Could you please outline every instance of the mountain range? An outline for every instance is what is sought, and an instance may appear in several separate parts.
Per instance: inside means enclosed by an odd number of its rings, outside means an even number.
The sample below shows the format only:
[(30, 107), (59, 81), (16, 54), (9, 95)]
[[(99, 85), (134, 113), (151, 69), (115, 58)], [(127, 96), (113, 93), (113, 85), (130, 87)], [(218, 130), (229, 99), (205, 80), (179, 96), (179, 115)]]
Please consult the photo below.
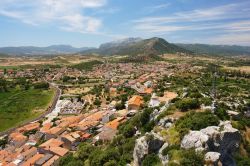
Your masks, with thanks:
[(154, 37), (149, 39), (135, 38), (129, 38), (110, 42), (101, 44), (99, 48), (92, 48), (88, 47), (76, 48), (69, 45), (54, 45), (46, 47), (23, 46), (21, 47), (4, 47), (0, 48), (0, 56), (11, 55), (19, 56), (38, 55), (50, 55), (67, 54), (71, 54), (78, 53), (84, 55), (94, 54), (103, 55), (121, 55), (142, 56), (146, 56), (148, 55), (153, 56), (157, 56), (166, 53), (176, 53), (195, 54), (218, 55), (229, 56), (246, 55), (250, 55), (250, 46), (222, 45), (193, 44), (170, 43), (165, 40), (161, 38)]
[(66, 54), (74, 53), (83, 51), (91, 48), (88, 47), (76, 48), (69, 45), (50, 45), (52, 46), (44, 47), (24, 46), (18, 47), (4, 47), (0, 48), (0, 53), (10, 55), (41, 55)]
[(192, 52), (185, 49), (170, 43), (168, 43), (165, 39), (153, 37), (155, 38), (146, 39), (136, 38), (130, 38), (113, 42), (102, 44), (99, 48), (95, 49), (86, 50), (80, 53), (86, 54), (95, 53), (95, 54), (106, 55), (134, 55), (132, 56), (139, 55), (158, 55), (166, 53), (175, 53), (179, 52), (186, 53), (190, 53)]
[(228, 56), (246, 55), (250, 55), (250, 46), (246, 46), (228, 45), (216, 45), (198, 44), (174, 44), (176, 45), (183, 48), (191, 51), (197, 54), (217, 55)]

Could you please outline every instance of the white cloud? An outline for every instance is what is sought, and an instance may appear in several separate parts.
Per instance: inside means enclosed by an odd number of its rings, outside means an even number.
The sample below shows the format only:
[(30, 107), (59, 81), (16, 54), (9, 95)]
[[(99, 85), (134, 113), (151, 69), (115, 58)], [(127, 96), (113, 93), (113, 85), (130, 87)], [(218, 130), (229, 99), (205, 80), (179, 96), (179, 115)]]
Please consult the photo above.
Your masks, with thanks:
[(96, 9), (105, 6), (107, 0), (73, 0), (75, 1), (69, 0), (0, 0), (0, 15), (4, 15), (4, 16), (13, 18), (21, 21), (27, 23), (34, 25), (38, 25), (46, 23), (52, 23), (65, 30), (78, 32), (85, 33), (96, 33), (101, 26), (103, 22), (98, 18), (89, 16), (84, 13), (86, 9)]
[(161, 4), (153, 6), (145, 7), (144, 12), (151, 13), (156, 12), (160, 10), (164, 9), (170, 6), (172, 4), (168, 3), (163, 3), (165, 4)]
[[(195, 30), (214, 29), (223, 28), (227, 27), (221, 23), (215, 23), (221, 20), (236, 19), (245, 19), (250, 18), (249, 14), (249, 10), (239, 10), (239, 8), (246, 5), (246, 3), (239, 3), (237, 4), (231, 4), (205, 9), (198, 9), (190, 11), (182, 12), (178, 12), (173, 14), (169, 16), (149, 17), (141, 18), (133, 21), (134, 27), (137, 30), (141, 30), (147, 32), (147, 33), (164, 32), (168, 33), (169, 32), (184, 30)], [(230, 29), (229, 26), (234, 26), (230, 24), (227, 28)], [(249, 27), (249, 23), (245, 26)]]
[[(205, 42), (203, 43), (228, 44), (233, 44), (250, 45), (250, 2), (245, 1), (247, 2), (228, 4), (226, 5), (203, 9), (197, 9), (189, 11), (178, 12), (165, 16), (145, 17), (137, 19), (132, 21), (134, 31), (143, 33), (147, 35), (167, 35), (169, 36), (178, 35), (179, 32), (185, 32), (183, 38), (185, 40), (185, 34), (189, 31), (194, 34), (192, 41), (196, 40), (198, 43)], [(200, 35), (195, 36), (196, 32)], [(181, 38), (178, 40), (182, 40)]]

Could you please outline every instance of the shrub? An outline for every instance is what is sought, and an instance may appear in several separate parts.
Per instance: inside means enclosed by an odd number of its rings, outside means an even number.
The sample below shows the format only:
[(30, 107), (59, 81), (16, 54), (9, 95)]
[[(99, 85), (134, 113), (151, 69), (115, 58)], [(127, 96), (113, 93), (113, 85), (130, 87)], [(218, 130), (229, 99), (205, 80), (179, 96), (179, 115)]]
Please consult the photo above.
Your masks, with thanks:
[(154, 166), (160, 163), (160, 159), (159, 158), (156, 154), (152, 153), (154, 154), (150, 154), (146, 156), (142, 163), (142, 166)]
[(133, 125), (131, 124), (126, 125), (123, 129), (122, 134), (127, 138), (128, 138), (132, 137), (135, 133), (135, 129)]
[(183, 166), (200, 166), (204, 165), (204, 157), (203, 153), (195, 152), (196, 151), (192, 149), (190, 150), (186, 150), (182, 152), (182, 158), (180, 162), (180, 165)]
[(216, 115), (222, 120), (228, 120), (230, 118), (229, 115), (228, 115), (226, 110), (222, 108), (218, 108), (217, 110), (216, 108), (215, 115)]
[(219, 124), (219, 120), (218, 117), (213, 114), (209, 111), (205, 111), (207, 112), (192, 112), (187, 114), (183, 117), (182, 117), (178, 120), (177, 120), (176, 124), (176, 128), (179, 133), (180, 131), (181, 137), (185, 135), (188, 130), (199, 130), (207, 127), (210, 126), (218, 125)]
[(116, 111), (117, 110), (121, 110), (126, 108), (124, 103), (117, 103), (115, 106)]
[(180, 109), (182, 111), (186, 111), (190, 109), (196, 109), (200, 107), (200, 103), (199, 103), (198, 99), (186, 98), (183, 99), (176, 102), (176, 107)]
[(92, 145), (88, 143), (84, 143), (80, 144), (76, 153), (75, 152), (75, 156), (79, 159), (83, 160), (84, 162), (87, 158), (88, 160), (88, 158), (92, 151), (94, 151), (95, 147)]
[(163, 148), (162, 154), (166, 156), (167, 154), (168, 156), (168, 152), (175, 149), (176, 150), (180, 149), (180, 145), (169, 145), (169, 146), (164, 149)]

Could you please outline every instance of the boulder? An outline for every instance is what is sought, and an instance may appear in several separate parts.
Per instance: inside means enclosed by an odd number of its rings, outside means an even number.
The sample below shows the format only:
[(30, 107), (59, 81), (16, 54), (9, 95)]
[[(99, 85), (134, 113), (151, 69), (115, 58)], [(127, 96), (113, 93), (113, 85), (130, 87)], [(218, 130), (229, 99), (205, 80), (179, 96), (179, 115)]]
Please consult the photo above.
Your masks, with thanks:
[(171, 124), (173, 123), (170, 122), (166, 123), (164, 127), (167, 128), (169, 128), (173, 125)]
[(219, 160), (221, 154), (217, 152), (207, 152), (205, 155), (205, 159), (206, 165), (211, 166), (209, 165), (214, 166), (218, 166)]
[(171, 126), (169, 125), (173, 125), (171, 124), (177, 119), (175, 119), (172, 117), (166, 117), (162, 119), (158, 122), (158, 126), (160, 126), (168, 128)]
[(134, 161), (134, 165), (136, 166), (140, 166), (144, 158), (147, 154), (156, 153), (158, 153), (159, 149), (161, 148), (164, 143), (164, 140), (157, 134), (153, 132), (149, 133), (146, 133), (145, 136), (143, 136), (137, 139), (136, 142), (133, 154)]
[(209, 138), (208, 135), (205, 134), (200, 131), (190, 131), (189, 134), (185, 135), (181, 143), (181, 147), (185, 149), (195, 148), (197, 150), (206, 150), (207, 148), (207, 144), (205, 143), (207, 143)]

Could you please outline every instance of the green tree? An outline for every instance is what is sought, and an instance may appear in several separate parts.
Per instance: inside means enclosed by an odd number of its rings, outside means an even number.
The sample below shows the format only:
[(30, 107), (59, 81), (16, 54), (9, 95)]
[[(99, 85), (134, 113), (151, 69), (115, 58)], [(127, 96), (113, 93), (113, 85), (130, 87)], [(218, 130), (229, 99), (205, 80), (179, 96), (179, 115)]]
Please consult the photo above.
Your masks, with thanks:
[(93, 152), (95, 148), (93, 145), (92, 145), (88, 143), (83, 143), (79, 145), (78, 148), (77, 152), (75, 154), (76, 158), (81, 159), (83, 161), (85, 161), (87, 158), (88, 160), (88, 158), (92, 151)]
[(176, 107), (180, 109), (182, 110), (180, 111), (186, 111), (190, 109), (196, 109), (200, 107), (200, 103), (199, 103), (198, 99), (186, 98), (183, 99), (176, 102)]

